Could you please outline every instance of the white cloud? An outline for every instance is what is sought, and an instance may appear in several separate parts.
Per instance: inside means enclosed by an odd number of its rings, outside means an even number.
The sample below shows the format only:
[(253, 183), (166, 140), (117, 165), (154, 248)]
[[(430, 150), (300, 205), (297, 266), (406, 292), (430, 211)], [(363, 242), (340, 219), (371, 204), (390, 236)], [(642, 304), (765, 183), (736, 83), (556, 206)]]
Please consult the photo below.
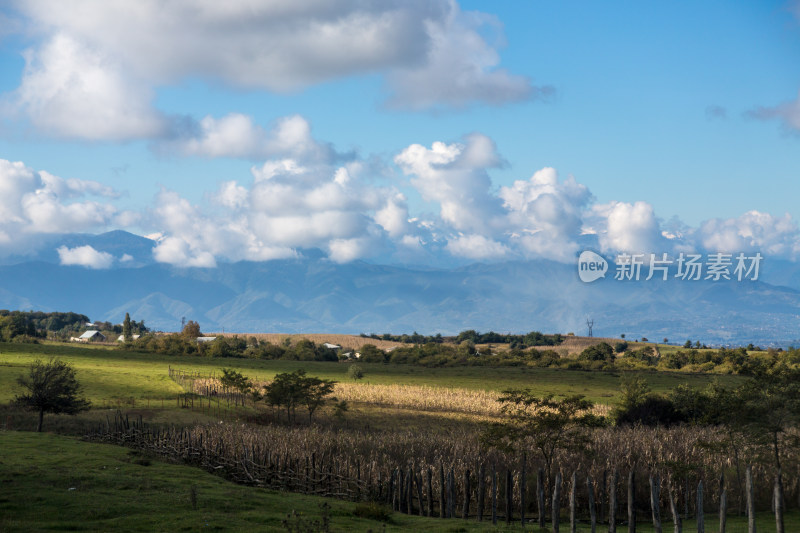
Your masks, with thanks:
[(595, 206), (593, 211), (601, 217), (604, 230), (598, 233), (599, 242), (603, 251), (610, 251), (634, 253), (650, 253), (660, 250), (661, 231), (652, 206), (648, 203), (639, 201), (633, 204), (617, 201), (606, 204)]
[(111, 267), (114, 260), (113, 256), (106, 252), (100, 252), (96, 250), (90, 245), (80, 246), (81, 247), (69, 248), (62, 246), (57, 249), (61, 265), (74, 265), (83, 266), (94, 269), (107, 269)]
[(412, 176), (411, 182), (425, 200), (437, 202), (440, 206), (440, 218), (455, 230), (486, 235), (494, 234), (504, 226), (502, 205), (498, 198), (490, 193), (492, 184), (486, 169), (500, 165), (502, 161), (492, 140), (483, 135), (474, 134), (467, 137), (464, 143), (447, 144), (435, 141), (430, 148), (415, 144), (408, 147), (393, 159), (404, 173)]
[[(454, 0), (400, 0), (372, 3), (353, 0), (298, 2), (261, 2), (250, 0), (214, 2), (140, 0), (130, 3), (78, 0), (67, 3), (56, 0), (27, 0), (14, 3), (29, 27), (17, 30), (42, 38), (26, 55), (27, 64), (15, 102), (36, 127), (57, 137), (118, 140), (159, 137), (169, 129), (166, 118), (152, 107), (154, 89), (190, 79), (217, 80), (233, 87), (283, 92), (344, 77), (378, 73), (385, 80), (392, 106), (421, 110), (444, 107), (461, 107), (477, 102), (497, 104), (533, 98), (548, 90), (532, 86), (529, 80), (500, 68), (497, 49), (503, 44), (502, 29), (495, 18), (475, 12), (463, 13)], [(266, 148), (259, 141), (265, 133), (242, 115), (229, 115), (220, 119), (202, 119), (197, 140), (182, 147), (187, 154), (249, 156)]]
[(510, 228), (522, 248), (533, 255), (565, 261), (571, 260), (578, 249), (577, 239), (583, 230), (583, 212), (592, 198), (587, 186), (578, 183), (572, 176), (559, 183), (556, 169), (547, 167), (538, 171), (528, 180), (517, 180), (509, 187), (502, 187), (499, 192), (507, 210)]
[(496, 105), (546, 96), (555, 91), (552, 87), (536, 87), (525, 77), (512, 74), (498, 67), (500, 60), (496, 47), (490, 45), (482, 35), (481, 30), (490, 29), (496, 32), (495, 41), (502, 42), (501, 25), (495, 17), (476, 12), (462, 13), (453, 2), (449, 11), (440, 19), (429, 19), (425, 21), (425, 29), (430, 43), (426, 59), (422, 64), (394, 70), (388, 75), (388, 84), (390, 93), (389, 106), (414, 109), (429, 109), (439, 107), (464, 107), (479, 101)]
[(254, 123), (252, 117), (236, 113), (231, 113), (219, 119), (208, 116), (192, 127), (186, 128), (181, 135), (160, 145), (162, 151), (176, 151), (185, 155), (192, 155), (208, 157), (235, 157), (261, 159), (278, 156), (318, 162), (328, 162), (333, 160), (336, 154), (330, 145), (317, 142), (312, 136), (310, 123), (303, 116), (295, 115), (279, 118), (268, 132)]
[(500, 259), (507, 255), (510, 251), (508, 247), (503, 244), (480, 235), (470, 234), (472, 235), (462, 235), (450, 240), (446, 245), (446, 249), (453, 255), (475, 260), (492, 259)]
[(72, 179), (65, 180), (43, 171), (37, 172), (22, 163), (0, 159), (0, 243), (10, 245), (16, 242), (23, 243), (26, 236), (39, 233), (65, 233), (103, 229), (118, 215), (116, 208), (108, 203), (87, 200), (81, 201), (87, 195), (110, 197), (117, 197), (116, 191), (96, 182)]
[(15, 95), (16, 105), (27, 114), (34, 126), (50, 135), (95, 140), (120, 140), (157, 136), (164, 132), (165, 120), (149, 107), (152, 96), (148, 87), (142, 86), (123, 74), (124, 68), (100, 52), (93, 51), (71, 37), (59, 32), (38, 49), (26, 51), (26, 64), (21, 83)]
[(727, 219), (711, 219), (703, 222), (694, 234), (697, 244), (707, 250), (731, 253), (742, 252), (760, 252), (766, 256), (775, 256), (795, 258), (800, 254), (800, 232), (797, 224), (788, 213), (780, 217), (753, 210), (735, 218)]

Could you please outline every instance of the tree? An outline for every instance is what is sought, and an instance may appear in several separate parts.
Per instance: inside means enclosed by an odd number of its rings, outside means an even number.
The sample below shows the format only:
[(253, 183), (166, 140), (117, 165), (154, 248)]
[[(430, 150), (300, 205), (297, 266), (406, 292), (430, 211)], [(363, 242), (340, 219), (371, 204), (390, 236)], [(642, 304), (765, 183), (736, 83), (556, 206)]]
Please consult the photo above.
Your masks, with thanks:
[(195, 321), (189, 320), (183, 328), (182, 335), (188, 339), (194, 340), (195, 339), (202, 336), (199, 324)]
[(252, 384), (251, 380), (235, 370), (222, 368), (223, 375), (220, 379), (220, 382), (225, 388), (234, 389), (243, 394), (245, 394), (251, 390)]
[(347, 376), (354, 381), (356, 381), (363, 378), (364, 376), (362, 368), (359, 365), (353, 364), (348, 368)]
[(545, 464), (548, 492), (552, 487), (552, 465), (554, 457), (559, 450), (574, 451), (585, 451), (590, 441), (586, 428), (604, 426), (604, 420), (590, 412), (594, 404), (580, 395), (570, 396), (559, 400), (550, 395), (539, 397), (532, 395), (529, 389), (506, 389), (498, 400), (503, 404), (502, 411), (507, 418), (506, 422), (493, 424), (486, 429), (481, 438), (484, 444), (511, 452), (522, 441), (532, 444), (539, 452)]
[(22, 375), (17, 378), (17, 384), (23, 388), (23, 392), (15, 397), (14, 402), (19, 405), (32, 410), (37, 410), (39, 414), (37, 431), (42, 432), (43, 417), (46, 412), (55, 414), (64, 413), (73, 415), (90, 408), (90, 402), (81, 395), (81, 387), (75, 376), (75, 371), (70, 364), (57, 359), (51, 358), (47, 363), (37, 359), (30, 365), (27, 375)]
[(378, 348), (372, 344), (366, 344), (361, 347), (360, 351), (361, 355), (361, 360), (368, 363), (377, 362), (382, 363), (386, 361), (386, 353)]
[(296, 408), (301, 405), (306, 407), (309, 413), (309, 421), (313, 420), (313, 413), (325, 403), (333, 392), (336, 382), (306, 375), (305, 370), (301, 369), (294, 372), (277, 374), (272, 382), (264, 387), (266, 400), (270, 405), (286, 407), (288, 421), (292, 422), (295, 418)]
[(132, 341), (132, 332), (130, 315), (126, 312), (125, 318), (123, 322), (123, 338), (126, 343)]
[(302, 401), (309, 413), (309, 422), (313, 421), (313, 414), (318, 408), (325, 404), (329, 396), (333, 393), (336, 381), (328, 380), (315, 377), (305, 377), (302, 381)]

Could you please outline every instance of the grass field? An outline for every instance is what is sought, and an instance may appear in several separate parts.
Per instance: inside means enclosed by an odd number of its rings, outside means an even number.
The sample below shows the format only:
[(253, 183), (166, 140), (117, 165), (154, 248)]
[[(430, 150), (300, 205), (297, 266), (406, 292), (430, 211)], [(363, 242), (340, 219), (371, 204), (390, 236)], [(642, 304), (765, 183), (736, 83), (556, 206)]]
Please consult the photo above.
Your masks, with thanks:
[[(269, 380), (277, 373), (305, 369), (308, 374), (340, 381), (345, 381), (348, 363), (235, 359), (217, 359), (187, 356), (171, 356), (130, 352), (121, 350), (60, 344), (0, 344), (0, 404), (12, 399), (15, 378), (36, 358), (60, 357), (73, 365), (89, 399), (98, 404), (120, 400), (153, 401), (172, 400), (183, 390), (166, 375), (169, 366), (206, 373), (220, 372), (223, 367), (232, 368), (255, 380)], [(366, 383), (461, 388), (474, 390), (499, 391), (513, 387), (527, 387), (539, 394), (581, 394), (598, 403), (610, 404), (617, 395), (624, 372), (599, 372), (546, 368), (520, 367), (457, 367), (427, 368), (411, 365), (374, 364), (358, 363), (364, 371)], [(715, 379), (730, 382), (740, 379), (735, 376), (660, 372), (636, 372), (647, 380), (655, 392), (667, 391), (682, 383), (701, 388)]]

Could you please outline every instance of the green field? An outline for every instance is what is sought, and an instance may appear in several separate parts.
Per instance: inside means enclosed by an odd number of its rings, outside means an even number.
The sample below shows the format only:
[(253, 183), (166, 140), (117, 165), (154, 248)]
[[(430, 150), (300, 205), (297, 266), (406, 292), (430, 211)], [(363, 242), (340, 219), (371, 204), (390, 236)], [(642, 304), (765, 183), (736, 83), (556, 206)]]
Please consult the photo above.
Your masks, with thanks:
[[(224, 359), (146, 354), (107, 348), (48, 343), (44, 344), (0, 344), (0, 488), (0, 531), (95, 530), (134, 531), (163, 531), (212, 529), (234, 531), (285, 530), (281, 521), (294, 509), (304, 516), (319, 519), (321, 502), (329, 502), (334, 531), (377, 531), (385, 528), (382, 523), (355, 516), (356, 504), (236, 485), (196, 468), (164, 462), (129, 449), (80, 441), (71, 437), (3, 430), (34, 428), (34, 415), (6, 405), (15, 395), (15, 380), (36, 358), (58, 357), (72, 364), (94, 409), (77, 417), (46, 415), (45, 431), (75, 435), (106, 420), (117, 408), (153, 423), (180, 426), (215, 420), (213, 412), (177, 408), (176, 400), (184, 391), (167, 376), (168, 367), (204, 373), (220, 372), (223, 367), (236, 369), (254, 380), (268, 380), (277, 373), (304, 368), (309, 374), (341, 381), (347, 380), (348, 363)], [(361, 364), (366, 378), (362, 381), (380, 385), (401, 384), (497, 391), (512, 387), (529, 387), (538, 394), (582, 394), (599, 403), (613, 406), (625, 373), (525, 367), (462, 367), (424, 368), (417, 365)], [(466, 424), (475, 429), (481, 421), (445, 411), (426, 411), (366, 404), (352, 407), (344, 424), (379, 432), (389, 426), (429, 432), (432, 427), (444, 434)], [(426, 519), (394, 513), (386, 526), (386, 531), (414, 529), (440, 531), (501, 530), (475, 521)], [(683, 383), (700, 388), (716, 379), (732, 382), (742, 379), (734, 376), (646, 371), (628, 373), (644, 377), (655, 392), (663, 392)], [(760, 531), (774, 530), (774, 519), (768, 514), (762, 515)], [(787, 531), (800, 531), (800, 514), (792, 513)], [(223, 417), (238, 419), (253, 409), (223, 411)], [(743, 521), (737, 518), (728, 531), (746, 531)], [(341, 423), (326, 415), (326, 424), (339, 428)], [(192, 485), (196, 487), (196, 509), (191, 504)], [(638, 531), (652, 531), (643, 519)], [(707, 531), (717, 531), (709, 519)]]
[[(235, 359), (217, 359), (188, 356), (171, 356), (130, 352), (121, 350), (56, 344), (0, 344), (0, 402), (8, 402), (13, 396), (14, 379), (36, 358), (60, 357), (73, 365), (89, 399), (99, 405), (120, 400), (150, 401), (152, 405), (160, 405), (161, 400), (173, 400), (182, 390), (167, 376), (168, 366), (205, 373), (219, 372), (224, 367), (233, 368), (253, 379), (266, 380), (278, 373), (304, 368), (309, 374), (329, 379), (345, 381), (348, 363)], [(549, 368), (519, 367), (454, 367), (430, 368), (408, 365), (358, 363), (365, 372), (364, 382), (379, 384), (410, 384), (500, 391), (512, 387), (530, 388), (537, 393), (558, 395), (581, 394), (598, 403), (610, 404), (618, 393), (623, 372), (598, 372)], [(665, 392), (682, 383), (701, 388), (716, 379), (728, 382), (740, 379), (735, 376), (643, 371), (634, 373), (645, 377), (654, 392)]]

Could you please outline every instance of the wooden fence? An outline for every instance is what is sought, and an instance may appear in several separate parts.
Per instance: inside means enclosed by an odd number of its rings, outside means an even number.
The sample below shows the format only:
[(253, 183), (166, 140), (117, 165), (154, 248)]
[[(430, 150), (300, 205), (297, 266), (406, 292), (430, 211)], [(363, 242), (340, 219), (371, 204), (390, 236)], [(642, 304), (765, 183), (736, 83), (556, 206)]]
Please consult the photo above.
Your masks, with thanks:
[[(88, 434), (88, 439), (130, 446), (197, 466), (238, 483), (285, 491), (332, 497), (348, 500), (381, 502), (402, 513), (441, 518), (529, 524), (534, 523), (555, 531), (596, 531), (599, 527), (610, 532), (635, 531), (636, 524), (652, 523), (654, 531), (661, 533), (665, 522), (681, 533), (683, 520), (694, 519), (698, 532), (704, 532), (706, 523), (717, 522), (716, 531), (733, 533), (728, 527), (727, 489), (725, 479), (714, 480), (712, 488), (702, 480), (694, 486), (662, 480), (646, 471), (610, 472), (595, 480), (574, 471), (568, 480), (558, 471), (549, 489), (544, 470), (529, 474), (525, 459), (518, 469), (497, 470), (496, 465), (482, 462), (473, 469), (457, 471), (444, 465), (408, 464), (393, 467), (338, 458), (332, 454), (297, 457), (286, 454), (274, 454), (259, 442), (220, 438), (213, 427), (199, 427), (191, 429), (153, 428), (139, 418), (132, 421), (118, 411), (113, 419)], [(779, 471), (774, 478), (772, 502), (777, 533), (784, 533), (783, 516), (785, 507), (782, 477)], [(748, 532), (755, 533), (754, 473), (749, 466), (746, 471)], [(718, 502), (709, 514), (710, 500)]]

